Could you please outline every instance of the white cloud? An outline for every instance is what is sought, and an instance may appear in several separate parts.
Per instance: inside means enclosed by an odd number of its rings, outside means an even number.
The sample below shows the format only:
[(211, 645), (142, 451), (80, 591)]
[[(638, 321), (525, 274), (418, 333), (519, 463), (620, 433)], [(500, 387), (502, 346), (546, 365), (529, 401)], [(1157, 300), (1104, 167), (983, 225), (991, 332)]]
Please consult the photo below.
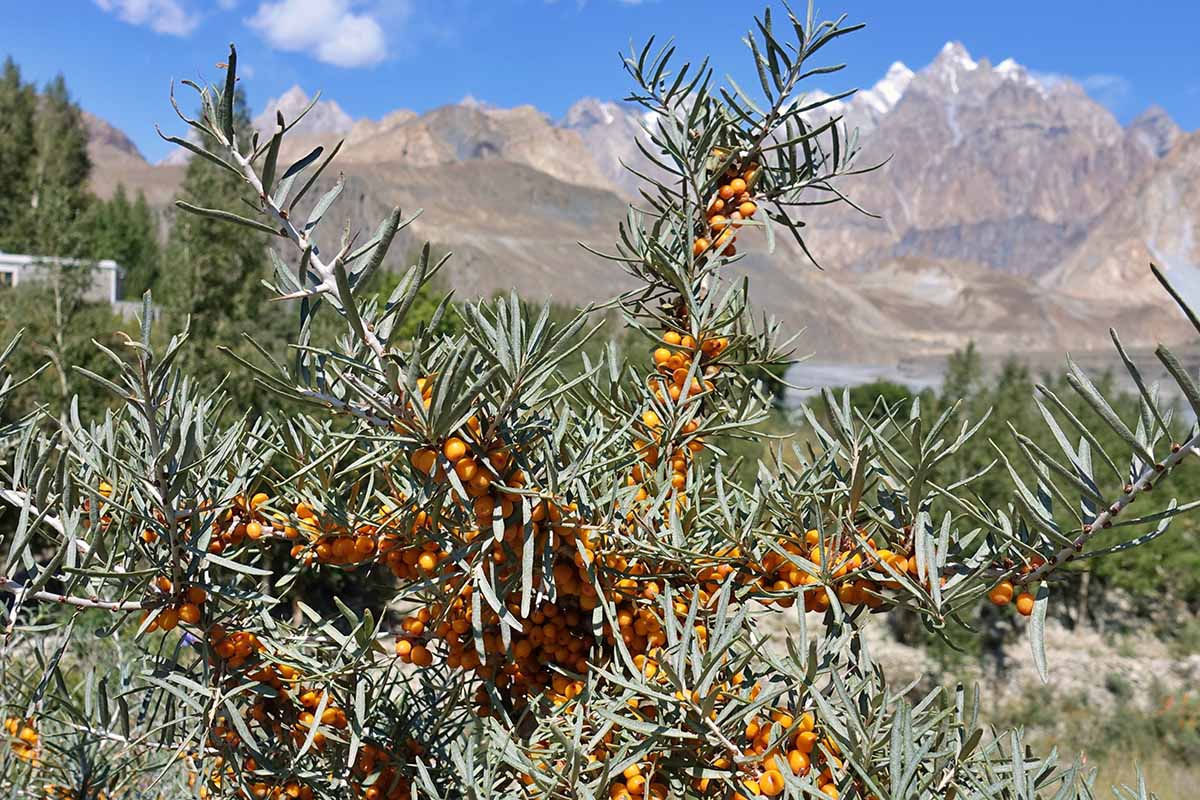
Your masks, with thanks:
[(1079, 83), (1093, 98), (1106, 105), (1112, 107), (1119, 105), (1132, 94), (1132, 84), (1127, 78), (1114, 74), (1093, 74), (1081, 78)]
[(387, 44), (384, 30), (375, 17), (368, 13), (356, 12), (351, 0), (279, 0), (260, 4), (255, 15), (247, 21), (272, 47), (280, 50), (309, 53), (319, 61), (341, 67), (363, 67), (378, 63), (387, 56)]
[(133, 25), (148, 27), (158, 33), (179, 36), (188, 36), (200, 23), (200, 14), (189, 12), (179, 0), (95, 0), (96, 4), (104, 11), (115, 14), (123, 21)]
[(1062, 73), (1031, 71), (1029, 75), (1048, 89), (1053, 89), (1066, 83), (1075, 83), (1096, 101), (1114, 111), (1118, 111), (1133, 96), (1134, 90), (1131, 81), (1123, 76), (1109, 73), (1098, 73), (1077, 77)]

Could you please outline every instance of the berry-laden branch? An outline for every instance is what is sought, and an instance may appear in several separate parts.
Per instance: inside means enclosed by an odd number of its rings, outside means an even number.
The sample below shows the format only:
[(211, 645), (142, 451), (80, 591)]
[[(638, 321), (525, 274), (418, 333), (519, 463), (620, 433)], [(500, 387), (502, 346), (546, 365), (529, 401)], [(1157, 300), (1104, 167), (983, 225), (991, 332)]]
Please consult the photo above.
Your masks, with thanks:
[(1172, 445), (1170, 454), (1161, 462), (1145, 466), (1136, 480), (1125, 487), (1120, 497), (1107, 508), (1100, 512), (1089, 524), (1085, 524), (1070, 546), (1065, 547), (1034, 569), (1024, 574), (1014, 570), (1009, 576), (1015, 585), (1027, 585), (1037, 582), (1059, 567), (1075, 559), (1083, 550), (1088, 541), (1100, 530), (1110, 528), (1113, 519), (1142, 493), (1151, 489), (1155, 481), (1164, 476), (1190, 454), (1200, 455), (1200, 432), (1181, 444)]

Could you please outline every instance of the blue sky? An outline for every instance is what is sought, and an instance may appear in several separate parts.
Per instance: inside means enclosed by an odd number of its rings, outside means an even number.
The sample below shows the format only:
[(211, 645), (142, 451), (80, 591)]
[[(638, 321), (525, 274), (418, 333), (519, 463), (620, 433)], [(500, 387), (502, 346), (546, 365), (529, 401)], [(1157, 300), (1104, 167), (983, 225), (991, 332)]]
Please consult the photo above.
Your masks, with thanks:
[[(29, 78), (41, 82), (62, 71), (81, 106), (124, 129), (152, 161), (170, 151), (153, 133), (154, 122), (175, 126), (166, 93), (171, 78), (217, 79), (228, 41), (236, 41), (245, 70), (244, 84), (255, 110), (295, 83), (337, 100), (350, 115), (377, 117), (397, 108), (425, 110), (470, 96), (502, 107), (530, 102), (557, 119), (580, 96), (620, 99), (628, 86), (617, 55), (653, 33), (677, 36), (681, 54), (712, 54), (721, 71), (751, 81), (749, 62), (740, 39), (764, 0), (736, 3), (701, 0), (172, 0), (42, 0), (5, 4), (0, 53), (13, 55)], [(1163, 106), (1188, 130), (1200, 129), (1200, 54), (1194, 37), (1200, 28), (1200, 3), (1183, 1), (1130, 3), (1089, 0), (909, 0), (842, 0), (817, 4), (824, 17), (845, 13), (869, 26), (826, 52), (828, 59), (849, 64), (844, 72), (821, 83), (828, 90), (872, 85), (896, 59), (915, 69), (928, 63), (947, 40), (961, 40), (973, 56), (997, 62), (1009, 56), (1036, 72), (1066, 74), (1080, 81), (1125, 122), (1153, 102)]]

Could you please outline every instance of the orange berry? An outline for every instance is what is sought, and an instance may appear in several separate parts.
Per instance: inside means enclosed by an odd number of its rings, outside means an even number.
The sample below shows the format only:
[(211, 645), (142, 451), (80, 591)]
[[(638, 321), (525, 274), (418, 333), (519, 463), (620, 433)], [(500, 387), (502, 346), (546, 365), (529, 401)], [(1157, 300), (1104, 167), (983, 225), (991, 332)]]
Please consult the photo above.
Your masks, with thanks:
[(418, 644), (412, 648), (411, 655), (412, 663), (420, 667), (427, 667), (431, 665), (433, 660), (430, 651), (423, 645)]
[(1014, 593), (1014, 588), (1012, 583), (1007, 580), (1002, 581), (990, 591), (988, 596), (990, 601), (997, 606), (1002, 606), (1006, 605), (1013, 599)]
[(773, 797), (779, 794), (784, 789), (784, 781), (782, 776), (777, 770), (768, 770), (762, 774), (759, 780), (760, 793), (768, 797)]
[(478, 463), (472, 458), (468, 457), (464, 457), (455, 462), (455, 471), (460, 480), (464, 482), (468, 482), (474, 478), (478, 471)]
[(195, 624), (199, 622), (201, 617), (201, 612), (198, 605), (190, 602), (182, 605), (178, 612), (178, 619), (189, 624)]
[(452, 462), (456, 462), (465, 456), (468, 451), (466, 443), (461, 439), (457, 437), (450, 437), (445, 442), (443, 448), (444, 455)]
[(436, 455), (433, 450), (426, 448), (422, 448), (417, 450), (411, 455), (410, 460), (414, 468), (422, 474), (428, 476), (431, 472), (436, 462)]
[(1022, 592), (1016, 598), (1016, 607), (1018, 612), (1024, 616), (1029, 616), (1033, 613), (1035, 602), (1034, 596), (1028, 592)]
[(753, 214), (757, 211), (757, 207), (755, 203), (751, 201), (746, 201), (739, 205), (738, 210), (742, 217), (747, 219), (753, 216)]

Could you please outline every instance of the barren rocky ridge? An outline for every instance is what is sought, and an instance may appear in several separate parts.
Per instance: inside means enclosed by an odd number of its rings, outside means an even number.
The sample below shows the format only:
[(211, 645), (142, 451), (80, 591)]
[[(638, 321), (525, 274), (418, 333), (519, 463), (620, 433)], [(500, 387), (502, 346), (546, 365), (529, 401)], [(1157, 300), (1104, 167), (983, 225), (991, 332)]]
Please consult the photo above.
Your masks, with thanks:
[[(807, 327), (806, 347), (824, 358), (871, 361), (947, 351), (973, 338), (986, 350), (1087, 349), (1104, 346), (1114, 323), (1131, 345), (1184, 337), (1185, 327), (1148, 272), (1151, 259), (1162, 266), (1178, 285), (1200, 297), (1200, 133), (1184, 133), (1162, 109), (1151, 108), (1126, 127), (1070, 80), (1045, 81), (1009, 59), (993, 65), (951, 42), (922, 70), (895, 63), (876, 85), (820, 109), (860, 131), (862, 164), (888, 162), (881, 170), (847, 181), (843, 188), (878, 219), (843, 207), (810, 216), (810, 245), (825, 269), (817, 269), (781, 236), (774, 254), (756, 246), (738, 268), (750, 272), (757, 300), (793, 328)], [(285, 158), (346, 138), (339, 162), (348, 182), (339, 211), (361, 230), (371, 230), (391, 205), (426, 210), (408, 233), (456, 251), (459, 265), (447, 275), (467, 295), (515, 287), (528, 296), (575, 302), (607, 296), (623, 281), (620, 268), (584, 251), (578, 241), (606, 251), (637, 182), (623, 165), (645, 166), (634, 142), (652, 122), (626, 104), (583, 98), (557, 123), (530, 106), (502, 110), (469, 100), (421, 114), (400, 109), (377, 120), (355, 119), (324, 97), (296, 129)], [(95, 191), (107, 195), (118, 183), (145, 191), (151, 202), (167, 210), (184, 171), (181, 158), (149, 165), (123, 133), (90, 116)], [(308, 104), (309, 96), (297, 86), (269, 103), (255, 123), (267, 131), (278, 108), (289, 120)]]

